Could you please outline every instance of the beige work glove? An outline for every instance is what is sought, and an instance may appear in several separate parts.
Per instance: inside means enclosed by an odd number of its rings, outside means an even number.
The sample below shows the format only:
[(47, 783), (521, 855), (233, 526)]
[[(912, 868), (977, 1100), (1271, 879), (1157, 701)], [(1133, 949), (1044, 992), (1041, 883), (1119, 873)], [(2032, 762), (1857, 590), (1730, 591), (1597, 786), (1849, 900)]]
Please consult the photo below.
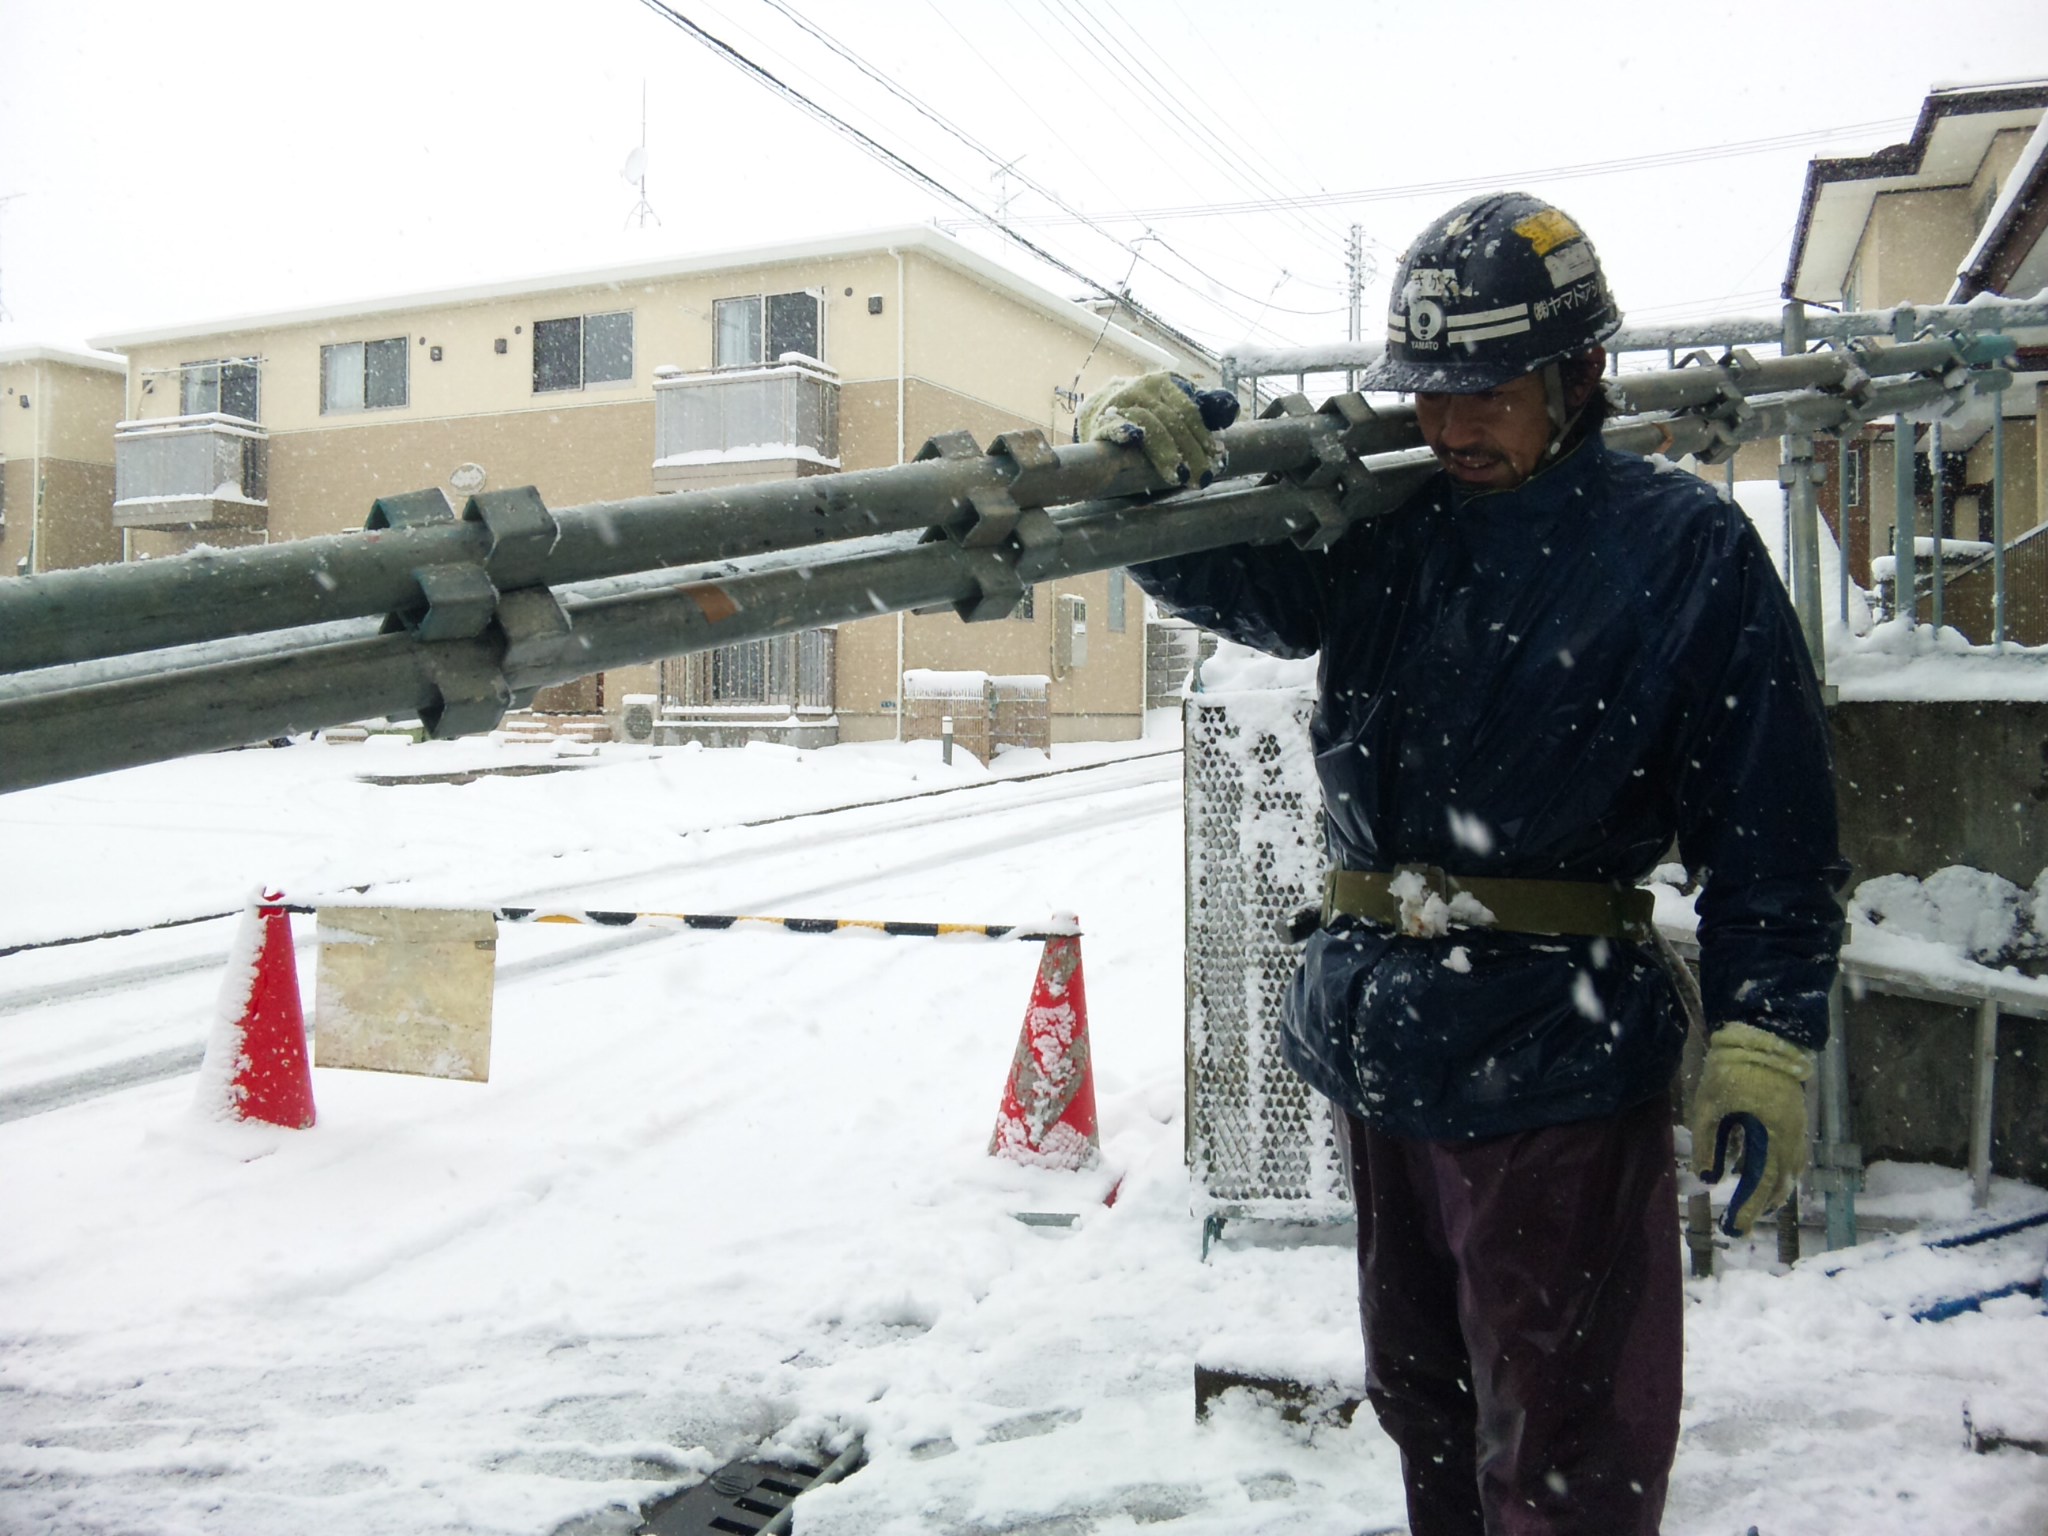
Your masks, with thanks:
[(1226, 454), (1214, 434), (1234, 421), (1238, 407), (1234, 397), (1222, 391), (1196, 391), (1189, 381), (1163, 370), (1131, 378), (1115, 379), (1089, 397), (1080, 413), (1076, 430), (1080, 440), (1140, 446), (1158, 478), (1170, 487), (1208, 485), (1224, 465)]
[(1717, 1183), (1724, 1175), (1730, 1143), (1741, 1135), (1738, 1186), (1723, 1215), (1723, 1230), (1731, 1235), (1747, 1235), (1759, 1215), (1783, 1204), (1808, 1161), (1807, 1114), (1804, 1085), (1813, 1072), (1813, 1053), (1764, 1029), (1742, 1023), (1728, 1023), (1712, 1032), (1691, 1115), (1693, 1166), (1703, 1180)]

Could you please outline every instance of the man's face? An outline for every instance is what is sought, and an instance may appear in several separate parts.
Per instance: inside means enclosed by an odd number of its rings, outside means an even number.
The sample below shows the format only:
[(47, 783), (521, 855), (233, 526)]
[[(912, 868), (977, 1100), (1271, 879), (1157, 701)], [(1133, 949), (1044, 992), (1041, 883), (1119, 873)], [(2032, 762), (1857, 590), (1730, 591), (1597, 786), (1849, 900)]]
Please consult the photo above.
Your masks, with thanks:
[(1453, 479), (1470, 490), (1509, 490), (1519, 485), (1534, 472), (1551, 437), (1541, 377), (1533, 372), (1478, 394), (1416, 393), (1417, 420), (1426, 443)]

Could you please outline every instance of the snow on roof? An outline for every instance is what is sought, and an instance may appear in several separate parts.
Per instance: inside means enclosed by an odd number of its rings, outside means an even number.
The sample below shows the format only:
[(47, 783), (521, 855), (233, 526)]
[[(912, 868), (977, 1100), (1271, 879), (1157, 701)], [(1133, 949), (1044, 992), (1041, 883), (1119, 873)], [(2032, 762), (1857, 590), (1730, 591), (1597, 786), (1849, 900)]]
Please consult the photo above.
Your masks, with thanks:
[(2011, 89), (2037, 87), (2048, 88), (2048, 76), (2029, 76), (2009, 79), (1947, 82), (1935, 82), (1929, 88), (1929, 96), (1945, 96)]
[(125, 374), (126, 359), (110, 352), (38, 343), (25, 343), (12, 346), (0, 346), (0, 365), (41, 362), (56, 363), (102, 371)]
[[(625, 285), (664, 278), (827, 260), (840, 257), (915, 251), (948, 266), (1092, 338), (1103, 328), (1102, 319), (1050, 289), (978, 253), (959, 241), (929, 226), (905, 226), (762, 247), (675, 256), (652, 261), (523, 277), (409, 294), (343, 301), (286, 311), (240, 316), (93, 337), (90, 344), (120, 353), (156, 343), (472, 304), (496, 299), (542, 295), (583, 288)], [(1113, 323), (1107, 331), (1124, 350), (1163, 365), (1178, 361), (1166, 350)]]

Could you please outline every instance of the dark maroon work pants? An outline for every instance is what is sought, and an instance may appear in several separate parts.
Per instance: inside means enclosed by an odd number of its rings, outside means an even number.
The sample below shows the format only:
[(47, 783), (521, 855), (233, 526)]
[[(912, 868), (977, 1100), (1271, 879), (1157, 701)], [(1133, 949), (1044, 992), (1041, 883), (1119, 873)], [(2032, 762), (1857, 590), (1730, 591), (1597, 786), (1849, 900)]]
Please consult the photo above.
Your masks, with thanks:
[(1439, 1142), (1389, 1136), (1346, 1116), (1359, 1225), (1359, 1269), (1369, 1400), (1402, 1453), (1412, 1536), (1656, 1536), (1677, 1439), (1682, 1367), (1682, 1281), (1669, 1105), (1662, 1095), (1624, 1115), (1467, 1142)]

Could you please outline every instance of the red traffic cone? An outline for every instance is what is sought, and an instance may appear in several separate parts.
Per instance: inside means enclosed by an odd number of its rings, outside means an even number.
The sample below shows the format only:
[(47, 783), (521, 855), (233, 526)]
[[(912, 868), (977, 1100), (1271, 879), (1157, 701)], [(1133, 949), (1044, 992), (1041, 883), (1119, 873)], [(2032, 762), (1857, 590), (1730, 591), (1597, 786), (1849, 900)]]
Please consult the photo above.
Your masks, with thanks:
[(245, 913), (222, 987), (215, 1024), (201, 1069), (200, 1108), (224, 1119), (261, 1121), (288, 1128), (310, 1128), (316, 1119), (289, 914), (273, 894)]
[(1027, 1164), (1072, 1171), (1093, 1165), (1099, 1154), (1096, 1107), (1078, 933), (1047, 939), (989, 1150), (992, 1155)]

